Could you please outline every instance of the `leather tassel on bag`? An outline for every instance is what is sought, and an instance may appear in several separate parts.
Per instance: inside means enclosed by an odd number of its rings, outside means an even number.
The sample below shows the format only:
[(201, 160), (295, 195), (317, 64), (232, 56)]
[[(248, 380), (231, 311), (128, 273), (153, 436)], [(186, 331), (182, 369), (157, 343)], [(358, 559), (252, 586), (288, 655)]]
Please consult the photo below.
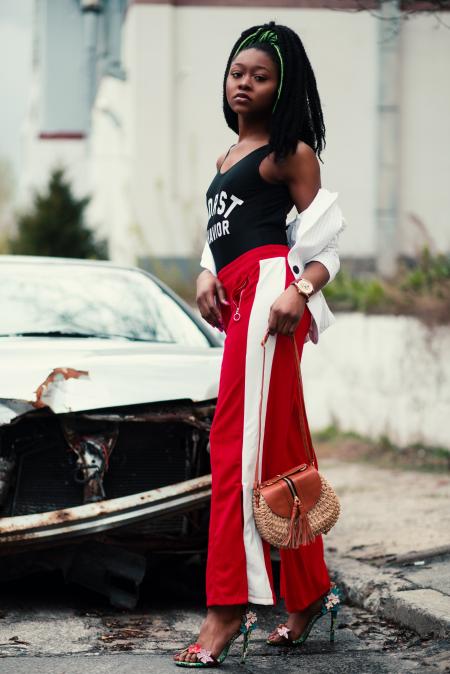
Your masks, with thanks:
[(315, 537), (311, 529), (308, 517), (306, 513), (303, 513), (303, 516), (301, 518), (301, 531), (300, 544), (305, 545), (311, 543)]
[(295, 497), (292, 508), (290, 521), (287, 538), (284, 544), (286, 547), (290, 547), (295, 548), (299, 546), (301, 538), (300, 515), (300, 502), (298, 498), (299, 497)]
[(302, 513), (300, 499), (296, 497), (293, 504), (287, 538), (284, 542), (284, 546), (288, 548), (294, 548), (311, 543), (315, 537), (311, 529), (307, 515), (307, 513)]

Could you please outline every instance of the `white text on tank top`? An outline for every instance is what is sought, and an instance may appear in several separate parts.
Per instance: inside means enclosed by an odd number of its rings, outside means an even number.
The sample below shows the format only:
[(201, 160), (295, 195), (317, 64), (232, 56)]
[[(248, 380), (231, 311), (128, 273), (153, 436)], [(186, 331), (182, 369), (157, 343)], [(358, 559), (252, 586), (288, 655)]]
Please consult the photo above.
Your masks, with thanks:
[(244, 200), (232, 194), (228, 197), (227, 192), (223, 190), (215, 194), (214, 199), (209, 198), (207, 203), (208, 209), (208, 215), (210, 219), (215, 214), (223, 215), (223, 219), (216, 222), (207, 230), (207, 240), (209, 244), (218, 238), (230, 234), (229, 228), (230, 224), (229, 217), (236, 206), (241, 206), (244, 202)]

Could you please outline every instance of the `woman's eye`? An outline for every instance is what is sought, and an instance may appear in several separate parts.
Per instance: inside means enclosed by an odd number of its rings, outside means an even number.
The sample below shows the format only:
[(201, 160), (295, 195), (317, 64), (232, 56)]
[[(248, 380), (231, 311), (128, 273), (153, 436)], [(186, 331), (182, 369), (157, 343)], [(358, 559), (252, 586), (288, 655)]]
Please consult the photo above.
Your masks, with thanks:
[[(237, 71), (234, 71), (230, 73), (231, 77), (233, 77), (235, 80), (236, 78), (235, 76), (239, 77), (243, 73), (241, 73)], [(267, 79), (263, 76), (255, 75), (255, 79), (258, 81), (264, 81)]]

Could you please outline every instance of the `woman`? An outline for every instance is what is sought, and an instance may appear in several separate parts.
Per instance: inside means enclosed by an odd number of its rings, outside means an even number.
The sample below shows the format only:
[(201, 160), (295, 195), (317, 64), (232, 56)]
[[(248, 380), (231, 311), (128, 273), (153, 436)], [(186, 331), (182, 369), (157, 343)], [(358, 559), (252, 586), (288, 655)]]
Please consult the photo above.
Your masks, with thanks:
[[(245, 30), (232, 49), (225, 72), (223, 107), (228, 126), (238, 134), (238, 142), (217, 160), (217, 172), (207, 191), (208, 217), (207, 238), (201, 264), (204, 268), (197, 281), (197, 304), (204, 319), (226, 334), (217, 406), (211, 430), (212, 496), (206, 584), (208, 611), (196, 642), (174, 657), (177, 666), (215, 666), (223, 661), (233, 640), (243, 632), (245, 656), (250, 631), (254, 627), (255, 613), (244, 615), (248, 603), (273, 604), (276, 600), (273, 588), (269, 545), (261, 540), (254, 523), (251, 500), (257, 452), (259, 411), (261, 415), (263, 446), (260, 476), (263, 481), (307, 460), (299, 422), (301, 416), (310, 449), (310, 437), (294, 359), (293, 338), (300, 354), (305, 340), (318, 341), (319, 333), (334, 321), (320, 290), (338, 271), (337, 239), (345, 224), (336, 201), (337, 194), (321, 188), (319, 158), (325, 143), (325, 128), (313, 70), (298, 35), (289, 28), (272, 22)], [(316, 619), (330, 611), (335, 615), (339, 592), (330, 588), (330, 581), (324, 560), (322, 538), (318, 535), (311, 544), (292, 550), (281, 550), (281, 591), (289, 617), (267, 637), (271, 645), (290, 645), (303, 643)], [(267, 338), (262, 406), (259, 410), (262, 381), (262, 339), (266, 333)], [(294, 204), (300, 215), (286, 227), (286, 216)]]

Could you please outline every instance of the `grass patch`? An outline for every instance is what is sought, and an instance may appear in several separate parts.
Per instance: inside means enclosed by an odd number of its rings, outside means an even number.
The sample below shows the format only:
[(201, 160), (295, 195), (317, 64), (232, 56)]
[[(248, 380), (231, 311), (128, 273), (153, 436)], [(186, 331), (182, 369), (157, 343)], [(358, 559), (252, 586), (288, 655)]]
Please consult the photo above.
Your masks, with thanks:
[(344, 268), (337, 275), (333, 282), (323, 288), (323, 292), (333, 311), (359, 311), (369, 314), (387, 314), (415, 316), (429, 325), (450, 323), (450, 257), (441, 253), (432, 255), (428, 247), (424, 247), (412, 268), (401, 264), (394, 278), (387, 280), (371, 277), (362, 278), (353, 276)]

